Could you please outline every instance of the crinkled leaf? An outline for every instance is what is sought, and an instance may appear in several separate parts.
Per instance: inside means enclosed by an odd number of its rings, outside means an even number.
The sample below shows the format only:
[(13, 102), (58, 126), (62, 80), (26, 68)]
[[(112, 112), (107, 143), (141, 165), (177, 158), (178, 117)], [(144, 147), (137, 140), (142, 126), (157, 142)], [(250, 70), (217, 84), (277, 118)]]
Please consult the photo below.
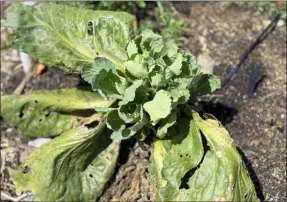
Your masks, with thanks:
[(148, 75), (148, 70), (147, 65), (142, 56), (137, 54), (133, 60), (129, 60), (125, 62), (125, 67), (128, 72), (132, 75), (137, 78), (146, 78)]
[(109, 112), (107, 119), (107, 127), (110, 129), (115, 131), (120, 130), (120, 129), (125, 127), (125, 122), (121, 119), (117, 110), (116, 110)]
[(166, 118), (161, 120), (159, 124), (159, 126), (157, 130), (156, 136), (160, 138), (164, 138), (167, 135), (168, 129), (176, 123), (177, 115), (177, 114), (178, 113), (174, 112), (171, 114)]
[(179, 48), (176, 43), (170, 42), (172, 41), (167, 41), (167, 42), (164, 48), (163, 49), (163, 55), (166, 55), (170, 58), (176, 55), (179, 49)]
[(20, 50), (31, 55), (43, 64), (61, 69), (67, 72), (73, 72), (80, 73), (83, 66), (87, 63), (93, 63), (94, 59), (98, 57), (104, 57), (109, 59), (116, 65), (118, 69), (123, 70), (123, 62), (128, 58), (125, 49), (130, 39), (130, 35), (132, 16), (124, 12), (104, 11), (95, 11), (87, 9), (56, 4), (49, 4), (41, 3), (34, 7), (26, 7), (20, 3), (13, 3), (7, 10), (7, 20), (3, 21), (3, 26), (11, 27), (21, 34), (15, 43)]
[(150, 80), (150, 84), (154, 87), (159, 87), (164, 86), (171, 80), (173, 73), (167, 68), (161, 64), (154, 65), (154, 68), (150, 69), (151, 72), (149, 74)]
[(134, 56), (138, 53), (138, 49), (136, 44), (134, 40), (133, 40), (131, 41), (130, 41), (127, 47), (127, 51), (129, 58), (134, 58)]
[(136, 118), (138, 118), (137, 122), (133, 123), (134, 124), (125, 125), (125, 124), (122, 119), (124, 118), (122, 117), (120, 118), (118, 114), (113, 114), (114, 120), (118, 119), (118, 122), (114, 124), (118, 127), (113, 127), (114, 131), (111, 137), (114, 141), (118, 142), (122, 140), (127, 139), (133, 136), (134, 135), (145, 126), (148, 122), (146, 115), (143, 110), (141, 106), (139, 112), (137, 112)]
[(149, 115), (151, 120), (153, 123), (154, 124), (158, 123), (159, 120), (162, 119), (166, 118), (170, 113), (172, 109), (171, 107), (172, 103), (172, 101), (168, 92), (163, 90), (159, 90), (155, 95), (152, 101), (146, 102), (143, 106), (145, 110)]
[(170, 93), (172, 97), (174, 102), (178, 102), (178, 104), (183, 104), (187, 102), (189, 100), (190, 94), (188, 89), (179, 87), (180, 88), (174, 88), (170, 89)]
[(165, 79), (164, 76), (162, 72), (153, 72), (150, 74), (151, 82), (150, 80), (151, 86), (156, 86), (154, 87), (161, 86), (163, 82), (165, 85), (165, 81), (164, 83)]
[(123, 96), (123, 99), (121, 103), (120, 101), (120, 105), (124, 105), (129, 103), (130, 102), (134, 101), (136, 96), (136, 93), (138, 89), (143, 83), (143, 81), (141, 80), (137, 80), (133, 82), (132, 85), (125, 89)]
[[(144, 30), (141, 34), (136, 42), (138, 45), (139, 50), (141, 50), (144, 56), (153, 55), (156, 53), (158, 53), (162, 50), (163, 46), (163, 40), (161, 36), (157, 34), (156, 34), (150, 30)], [(140, 43), (137, 43), (138, 42)]]
[(183, 104), (187, 102), (188, 101), (190, 96), (189, 87), (191, 80), (192, 79), (186, 78), (178, 78), (180, 79), (176, 79), (171, 82), (169, 89), (170, 94), (173, 100), (173, 102), (175, 102), (179, 104)]
[(104, 69), (108, 71), (108, 70), (112, 70), (114, 73), (116, 69), (114, 64), (109, 60), (105, 58), (96, 58), (93, 63), (90, 64), (83, 67), (82, 74), (82, 78), (87, 82), (91, 84), (92, 84), (94, 80), (97, 76), (99, 74), (100, 70)]
[(82, 75), (83, 79), (92, 85), (92, 89), (95, 91), (99, 91), (104, 96), (115, 98), (121, 98), (120, 94), (124, 94), (123, 93), (126, 87), (126, 79), (120, 76), (119, 76), (113, 63), (109, 60), (105, 58), (97, 58), (92, 65), (87, 65), (83, 68)]
[(110, 98), (113, 98), (120, 99), (121, 97), (120, 93), (121, 94), (126, 85), (125, 79), (121, 77), (115, 72), (110, 69), (109, 70), (103, 69), (101, 69), (96, 77), (93, 79), (92, 84), (92, 89), (96, 91), (97, 90), (98, 90), (106, 96)]
[(118, 112), (121, 119), (126, 123), (133, 123), (137, 122), (140, 118), (141, 110), (142, 112), (142, 107), (141, 105), (131, 104), (126, 104), (128, 105), (123, 105), (119, 107)]
[(143, 128), (146, 123), (147, 122), (138, 122), (140, 123), (135, 123), (135, 124), (131, 126), (126, 128), (122, 127), (120, 130), (116, 131), (114, 131), (111, 137), (115, 142), (118, 142), (122, 140), (128, 139), (136, 134), (139, 130)]
[(153, 56), (161, 51), (163, 47), (163, 43), (162, 38), (160, 35), (155, 34), (150, 30), (145, 30), (138, 36), (128, 44), (127, 49), (128, 54), (130, 58), (129, 59), (129, 60), (125, 62), (125, 67), (126, 69), (129, 73), (137, 78), (147, 78), (150, 66), (149, 61), (150, 59), (151, 61)]
[(215, 76), (210, 74), (199, 74), (195, 76), (192, 79), (190, 86), (190, 90), (192, 98), (193, 99), (200, 94), (210, 94), (214, 92), (216, 90), (220, 88), (221, 84), (220, 80)]
[(179, 53), (178, 52), (174, 61), (169, 67), (169, 68), (174, 74), (178, 75), (180, 74), (182, 70), (181, 71), (182, 65), (182, 61), (183, 59), (182, 54)]
[(195, 57), (192, 55), (188, 53), (184, 52), (183, 54), (182, 69), (182, 73), (178, 76), (182, 78), (185, 77), (194, 76), (200, 73), (200, 68), (196, 61)]
[(83, 117), (91, 115), (95, 106), (102, 107), (110, 106), (111, 102), (103, 99), (98, 93), (85, 90), (75, 89), (60, 89), (62, 90), (42, 91), (36, 91), (31, 94), (23, 95), (5, 95), (1, 97), (1, 116), (10, 124), (17, 127), (23, 135), (35, 137), (48, 136), (55, 136), (75, 126), (77, 122), (77, 117)]
[(95, 200), (99, 196), (112, 175), (115, 167), (119, 151), (119, 143), (111, 143), (109, 136), (110, 132), (102, 127), (105, 125), (101, 123), (98, 128), (89, 130), (87, 127), (81, 127), (69, 130), (33, 152), (25, 163), (17, 170), (9, 170), (11, 176), (15, 183), (17, 189), (17, 193), (27, 189), (32, 191), (40, 201), (86, 201)]
[(200, 162), (203, 156), (203, 147), (199, 131), (196, 126), (194, 121), (189, 119), (190, 118), (182, 117), (177, 121), (177, 130), (173, 131), (173, 135), (163, 140), (157, 140), (154, 144), (154, 150), (152, 156), (152, 162), (150, 166), (150, 170), (152, 181), (152, 186), (156, 193), (156, 199), (161, 201), (165, 200), (174, 201), (179, 193), (182, 180), (185, 174), (190, 170), (196, 167)]

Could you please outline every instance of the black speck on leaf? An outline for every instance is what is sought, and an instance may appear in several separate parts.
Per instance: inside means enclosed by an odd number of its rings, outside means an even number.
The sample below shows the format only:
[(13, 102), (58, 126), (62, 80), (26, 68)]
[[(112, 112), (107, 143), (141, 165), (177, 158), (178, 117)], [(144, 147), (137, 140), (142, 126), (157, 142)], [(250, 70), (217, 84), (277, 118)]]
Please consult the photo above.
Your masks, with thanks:
[(31, 171), (30, 167), (26, 165), (26, 167), (25, 165), (22, 171), (22, 173), (24, 173), (25, 174), (30, 172)]
[(45, 117), (48, 117), (51, 113), (49, 110), (45, 115)]
[(25, 115), (24, 114), (22, 110), (19, 114), (19, 118), (21, 118)]
[(93, 24), (94, 23), (90, 22), (88, 24), (88, 30), (87, 28), (88, 32), (88, 35), (93, 35)]

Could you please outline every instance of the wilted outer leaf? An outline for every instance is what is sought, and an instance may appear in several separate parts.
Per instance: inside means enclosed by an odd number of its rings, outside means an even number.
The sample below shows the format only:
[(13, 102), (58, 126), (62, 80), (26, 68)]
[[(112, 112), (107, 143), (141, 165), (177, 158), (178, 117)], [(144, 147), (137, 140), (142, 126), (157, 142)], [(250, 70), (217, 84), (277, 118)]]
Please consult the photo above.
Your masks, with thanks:
[(1, 97), (1, 116), (10, 124), (17, 127), (23, 134), (23, 135), (35, 137), (48, 136), (55, 136), (71, 128), (76, 121), (77, 116), (81, 117), (90, 115), (94, 112), (93, 107), (108, 107), (111, 103), (108, 101), (103, 99), (98, 93), (79, 89), (60, 89), (62, 90), (42, 91), (36, 91), (31, 94), (17, 96), (15, 95), (5, 95)]
[[(190, 128), (188, 136), (181, 141), (177, 141), (173, 139), (161, 140), (157, 140), (154, 144), (154, 151), (152, 156), (150, 170), (153, 188), (156, 192), (156, 200), (181, 201), (258, 201), (253, 183), (250, 178), (243, 162), (234, 144), (227, 131), (221, 126), (217, 120), (211, 119), (203, 120), (197, 113), (192, 112), (193, 116), (190, 121)], [(201, 142), (199, 129), (206, 138), (209, 148), (203, 157), (203, 146)], [(182, 122), (176, 126), (183, 129), (187, 123)]]
[(110, 136), (110, 132), (104, 129), (105, 124), (101, 123), (96, 130), (94, 129), (90, 130), (85, 127), (81, 127), (69, 130), (33, 152), (26, 162), (17, 170), (10, 169), (9, 171), (19, 193), (23, 190), (28, 189), (35, 193), (37, 197), (40, 201), (82, 201), (95, 200), (101, 193), (105, 185), (109, 180), (115, 167), (119, 150), (119, 144), (115, 143), (111, 143)]
[(130, 39), (130, 29), (133, 18), (131, 15), (121, 12), (97, 11), (57, 4), (48, 4), (42, 3), (34, 7), (25, 7), (20, 3), (13, 3), (7, 10), (7, 20), (3, 22), (3, 26), (12, 27), (20, 33), (20, 37), (15, 41), (20, 50), (31, 55), (44, 65), (56, 67), (68, 72), (73, 72), (80, 73), (84, 63), (92, 63), (96, 57), (105, 57), (112, 61), (119, 69), (123, 70), (123, 63), (127, 56), (125, 49)]
[[(197, 112), (193, 112), (193, 117), (198, 127), (202, 132), (206, 138), (210, 149), (205, 155), (204, 159), (201, 166), (188, 181), (189, 189), (184, 191), (179, 197), (179, 200), (207, 200), (242, 201), (259, 201), (256, 195), (256, 192), (253, 183), (250, 178), (246, 169), (243, 161), (236, 148), (236, 146), (226, 130), (216, 119), (209, 118), (206, 120), (201, 119)], [(209, 183), (205, 184), (207, 180)]]

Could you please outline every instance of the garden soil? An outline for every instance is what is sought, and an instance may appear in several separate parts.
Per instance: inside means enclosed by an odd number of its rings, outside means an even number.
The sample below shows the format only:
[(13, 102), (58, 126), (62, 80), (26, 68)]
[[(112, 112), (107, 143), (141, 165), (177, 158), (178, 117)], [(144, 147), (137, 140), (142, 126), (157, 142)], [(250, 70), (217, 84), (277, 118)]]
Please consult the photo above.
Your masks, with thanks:
[[(213, 114), (223, 123), (238, 146), (245, 161), (256, 187), (259, 198), (266, 201), (287, 201), (286, 194), (286, 26), (280, 22), (274, 31), (252, 52), (236, 74), (224, 87), (211, 96), (205, 96), (200, 98), (204, 111)], [(188, 27), (184, 33), (185, 39), (184, 48), (195, 55), (208, 69), (221, 78), (225, 78), (229, 70), (237, 64), (241, 56), (261, 33), (264, 28), (270, 23), (272, 18), (266, 15), (255, 17), (251, 10), (230, 7), (227, 3), (179, 2), (173, 2), (173, 12), (176, 17), (185, 21)], [(149, 189), (148, 161), (152, 149), (146, 144), (133, 144), (123, 143), (121, 151), (121, 157), (115, 173), (99, 201), (133, 201), (140, 200), (145, 201), (154, 199), (154, 195)], [(15, 128), (11, 127), (1, 119), (1, 191), (16, 198), (15, 189), (7, 171), (8, 167), (15, 168), (26, 159), (28, 155), (34, 148), (28, 146), (29, 138), (22, 137)], [(15, 50), (1, 50), (1, 94), (11, 94), (23, 79), (24, 74), (18, 64), (19, 57)], [(23, 93), (29, 93), (35, 90), (74, 87), (81, 81), (78, 76), (68, 75), (52, 69), (47, 69), (42, 74), (30, 80), (24, 89)], [(262, 77), (252, 98), (248, 98), (247, 93), (251, 68), (255, 64), (261, 66)], [(1, 33), (5, 31), (1, 27)]]

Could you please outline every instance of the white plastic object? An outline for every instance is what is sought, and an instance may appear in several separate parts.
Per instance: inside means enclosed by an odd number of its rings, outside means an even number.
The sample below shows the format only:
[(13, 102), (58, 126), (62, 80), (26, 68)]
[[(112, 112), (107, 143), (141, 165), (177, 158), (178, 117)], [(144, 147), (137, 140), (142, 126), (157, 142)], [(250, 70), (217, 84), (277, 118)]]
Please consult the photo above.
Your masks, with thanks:
[[(32, 59), (28, 54), (21, 52), (20, 53), (20, 57), (23, 67), (23, 71), (26, 73), (30, 72), (32, 68), (34, 65), (34, 63)], [(37, 1), (24, 1), (21, 3), (25, 6), (33, 6), (38, 3), (37, 2)]]
[(31, 70), (34, 65), (33, 59), (26, 53), (22, 52), (20, 52), (20, 57), (23, 67), (23, 71), (26, 73), (31, 72)]

